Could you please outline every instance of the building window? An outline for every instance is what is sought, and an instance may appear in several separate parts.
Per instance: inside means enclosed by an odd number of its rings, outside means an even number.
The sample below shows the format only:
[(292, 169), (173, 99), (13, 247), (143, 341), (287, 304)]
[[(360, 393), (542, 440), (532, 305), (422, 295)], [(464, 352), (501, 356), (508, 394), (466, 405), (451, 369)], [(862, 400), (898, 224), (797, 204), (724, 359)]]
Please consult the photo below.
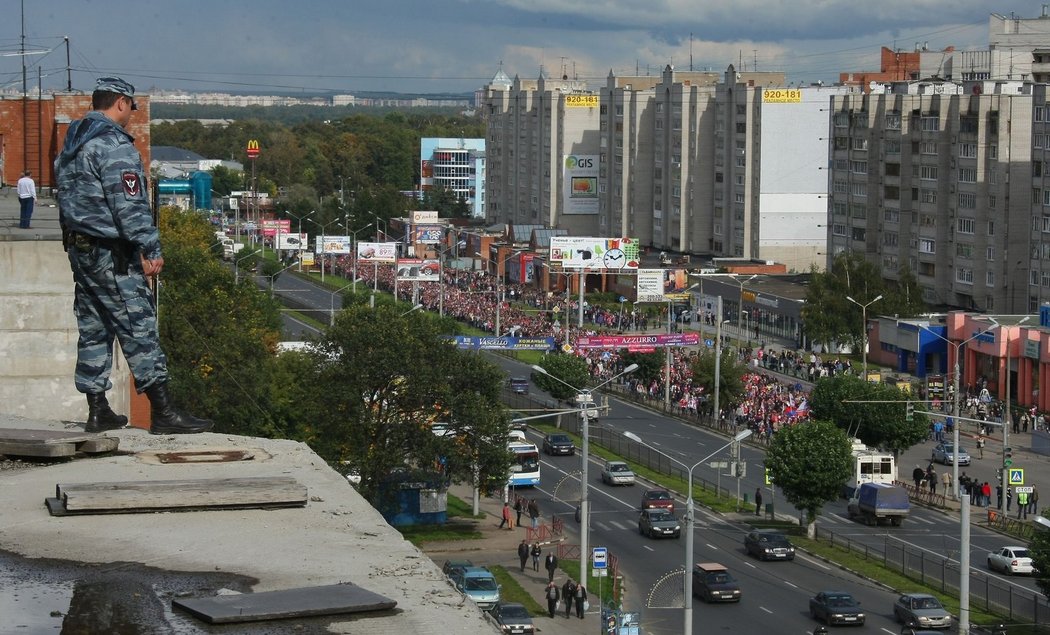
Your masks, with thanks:
[(833, 189), (834, 193), (839, 194), (846, 194), (848, 191), (848, 183), (845, 181), (835, 181), (833, 184)]
[(842, 224), (834, 224), (832, 228), (834, 236), (843, 236), (843, 237), (848, 235), (848, 229), (846, 225)]
[(899, 238), (897, 232), (883, 232), (883, 245), (888, 246), (894, 247), (898, 246), (898, 242)]
[(977, 143), (962, 143), (960, 145), (959, 156), (963, 158), (977, 158)]
[(936, 132), (940, 130), (939, 125), (939, 117), (925, 116), (921, 118), (921, 130), (925, 132)]
[(961, 283), (972, 284), (973, 282), (973, 273), (972, 269), (968, 268), (961, 267), (957, 267), (955, 271), (956, 271), (956, 281)]
[(833, 215), (841, 217), (846, 217), (848, 213), (848, 207), (847, 203), (843, 202), (835, 202), (833, 205)]
[(884, 141), (883, 146), (886, 154), (890, 154), (899, 155), (901, 146), (899, 140), (893, 139), (895, 140), (888, 140)]
[(956, 256), (961, 258), (972, 259), (973, 251), (973, 245), (969, 243), (961, 243), (956, 243)]
[(851, 217), (855, 219), (867, 219), (867, 207), (866, 205), (854, 203), (850, 205), (851, 213)]
[(864, 241), (866, 238), (866, 228), (862, 227), (853, 227), (851, 231), (851, 238), (856, 241)]
[(976, 194), (971, 192), (960, 192), (958, 195), (958, 207), (961, 209), (976, 209)]
[(920, 179), (925, 180), (937, 180), (938, 176), (938, 166), (931, 166), (923, 165), (920, 169)]
[(995, 259), (995, 250), (994, 246), (987, 246), (986, 249), (986, 261), (993, 262)]
[(976, 223), (974, 218), (964, 217), (960, 217), (957, 221), (957, 231), (962, 234), (975, 234), (975, 227)]
[(833, 117), (833, 122), (835, 127), (840, 128), (844, 128), (848, 126), (849, 120), (849, 112), (836, 112)]
[(977, 183), (977, 170), (974, 168), (959, 168), (959, 182), (968, 183)]
[(853, 137), (851, 141), (851, 146), (853, 150), (868, 150), (868, 138)]
[(857, 174), (867, 174), (868, 169), (868, 165), (867, 161), (850, 161), (850, 172)]
[(923, 203), (937, 203), (937, 191), (934, 189), (921, 188), (920, 193), (920, 201)]
[(920, 238), (918, 242), (919, 253), (930, 254), (936, 254), (936, 242), (934, 239)]
[(989, 269), (986, 273), (986, 287), (993, 287), (995, 284), (995, 272)]
[(994, 236), (995, 233), (994, 228), (994, 221), (990, 220), (989, 220), (987, 224), (987, 232), (988, 236)]
[(890, 222), (899, 223), (899, 217), (900, 213), (899, 210), (890, 208), (884, 208), (883, 217), (885, 221)]
[(850, 193), (855, 196), (863, 197), (867, 197), (867, 183), (859, 183), (855, 182), (850, 184)]
[(901, 130), (901, 117), (900, 113), (888, 113), (885, 117), (885, 128), (888, 130)]
[(1044, 117), (1045, 115), (1045, 108), (1042, 106), (1037, 106), (1033, 108), (1034, 121), (1039, 122), (1045, 121)]
[(927, 155), (937, 155), (937, 143), (933, 141), (922, 141), (920, 147), (920, 153)]

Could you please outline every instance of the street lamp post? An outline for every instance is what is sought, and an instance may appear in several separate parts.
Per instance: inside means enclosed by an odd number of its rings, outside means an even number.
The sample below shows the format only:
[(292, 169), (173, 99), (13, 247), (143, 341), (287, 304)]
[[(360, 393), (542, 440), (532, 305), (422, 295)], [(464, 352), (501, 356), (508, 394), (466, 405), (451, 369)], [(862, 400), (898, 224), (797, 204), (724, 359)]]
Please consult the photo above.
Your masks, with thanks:
[(362, 227), (357, 230), (350, 232), (353, 237), (351, 251), (352, 251), (353, 275), (353, 291), (356, 296), (356, 285), (358, 277), (357, 274), (357, 254), (356, 245), (357, 241), (356, 236), (357, 233), (372, 226), (372, 223), (370, 223)]
[(275, 293), (274, 289), (275, 285), (275, 278), (281, 273), (297, 265), (293, 263), (266, 277), (270, 277), (270, 294), (271, 298), (274, 298)]
[(400, 314), (399, 317), (403, 317), (413, 312), (423, 308), (423, 304), (416, 304), (410, 309)]
[(254, 250), (242, 257), (237, 259), (234, 261), (235, 269), (235, 284), (239, 284), (239, 263), (244, 260), (250, 258), (259, 254), (260, 250)]
[(349, 283), (332, 292), (331, 291), (330, 304), (330, 318), (329, 322), (330, 326), (334, 326), (334, 317), (335, 313), (334, 300), (337, 294), (346, 289), (351, 287), (353, 283)]
[[(298, 224), (298, 235), (301, 240), (302, 234), (302, 220), (309, 217), (316, 212), (312, 210), (308, 213), (304, 215), (300, 216), (292, 213), (286, 210), (285, 213), (286, 215), (291, 216), (297, 220)], [(299, 267), (298, 271), (301, 271), (301, 263), (302, 259), (301, 252), (302, 251), (300, 248)]]
[(694, 543), (694, 503), (692, 491), (693, 481), (693, 470), (706, 462), (727, 448), (744, 440), (752, 435), (752, 430), (748, 428), (737, 433), (730, 441), (696, 463), (690, 466), (670, 456), (664, 452), (646, 443), (636, 434), (628, 431), (623, 433), (628, 438), (658, 453), (687, 470), (688, 479), (686, 509), (686, 527), (687, 531), (684, 576), (684, 596), (683, 600), (684, 618), (683, 635), (692, 635), (692, 606), (693, 602), (692, 591), (692, 578)]
[(605, 385), (623, 376), (633, 372), (638, 368), (638, 364), (631, 364), (619, 373), (601, 383), (593, 389), (580, 389), (551, 374), (544, 368), (538, 365), (533, 365), (532, 369), (549, 377), (568, 387), (577, 393), (577, 401), (580, 407), (581, 427), (581, 456), (582, 466), (581, 471), (580, 526), (580, 574), (581, 581), (587, 578), (589, 515), (589, 505), (588, 492), (589, 488), (588, 475), (589, 451), (589, 422), (588, 413), (593, 403), (593, 393)]
[(739, 285), (738, 326), (739, 337), (742, 341), (744, 337), (743, 323), (744, 309), (743, 287), (747, 283), (759, 276), (755, 274), (744, 280), (740, 280), (734, 277), (734, 281)]
[(862, 308), (863, 349), (862, 354), (862, 375), (865, 382), (868, 381), (867, 370), (868, 344), (868, 330), (866, 320), (866, 311), (867, 307), (883, 298), (881, 294), (872, 300), (866, 303), (861, 303), (854, 299), (850, 296), (846, 296), (846, 299)]
[(327, 223), (320, 223), (311, 219), (314, 224), (321, 228), (320, 243), (321, 241), (321, 283), (324, 284), (325, 270), (325, 258), (324, 241), (327, 231), (327, 227), (338, 223), (341, 219), (336, 218)]

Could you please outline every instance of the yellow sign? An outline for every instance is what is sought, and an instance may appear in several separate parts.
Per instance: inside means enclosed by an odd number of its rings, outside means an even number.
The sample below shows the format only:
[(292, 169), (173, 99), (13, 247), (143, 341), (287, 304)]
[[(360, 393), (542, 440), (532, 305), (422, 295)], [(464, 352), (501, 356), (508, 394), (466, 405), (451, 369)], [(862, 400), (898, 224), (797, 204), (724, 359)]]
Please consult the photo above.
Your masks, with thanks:
[(258, 140), (252, 139), (247, 142), (247, 146), (246, 151), (248, 157), (254, 159), (259, 155), (260, 151), (260, 146)]
[(765, 485), (771, 485), (773, 481), (770, 473), (770, 469), (768, 467), (764, 469), (765, 477)]
[(801, 103), (802, 91), (799, 89), (763, 89), (763, 103)]
[(1008, 468), (1008, 484), (1012, 486), (1023, 485), (1024, 483), (1024, 469), (1020, 468)]
[(599, 104), (599, 95), (575, 94), (569, 94), (565, 96), (565, 107), (597, 107)]

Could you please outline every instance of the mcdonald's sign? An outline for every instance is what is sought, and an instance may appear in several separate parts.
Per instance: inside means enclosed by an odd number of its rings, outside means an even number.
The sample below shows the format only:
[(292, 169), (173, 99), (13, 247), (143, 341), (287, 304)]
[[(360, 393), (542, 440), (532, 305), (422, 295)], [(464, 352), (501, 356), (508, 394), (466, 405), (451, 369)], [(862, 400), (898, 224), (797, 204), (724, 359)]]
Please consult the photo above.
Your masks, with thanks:
[(246, 150), (248, 158), (254, 159), (258, 156), (260, 152), (260, 148), (258, 140), (252, 139), (247, 142), (247, 148)]

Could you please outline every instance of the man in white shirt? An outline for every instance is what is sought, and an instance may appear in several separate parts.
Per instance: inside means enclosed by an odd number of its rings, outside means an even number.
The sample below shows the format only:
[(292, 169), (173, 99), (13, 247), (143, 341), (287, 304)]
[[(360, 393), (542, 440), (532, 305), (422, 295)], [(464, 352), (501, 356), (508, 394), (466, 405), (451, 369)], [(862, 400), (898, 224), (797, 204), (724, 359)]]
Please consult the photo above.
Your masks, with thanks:
[(34, 206), (37, 194), (34, 180), (31, 177), (31, 173), (27, 169), (17, 183), (17, 192), (20, 204), (20, 223), (19, 227), (23, 229), (30, 229), (30, 221)]

